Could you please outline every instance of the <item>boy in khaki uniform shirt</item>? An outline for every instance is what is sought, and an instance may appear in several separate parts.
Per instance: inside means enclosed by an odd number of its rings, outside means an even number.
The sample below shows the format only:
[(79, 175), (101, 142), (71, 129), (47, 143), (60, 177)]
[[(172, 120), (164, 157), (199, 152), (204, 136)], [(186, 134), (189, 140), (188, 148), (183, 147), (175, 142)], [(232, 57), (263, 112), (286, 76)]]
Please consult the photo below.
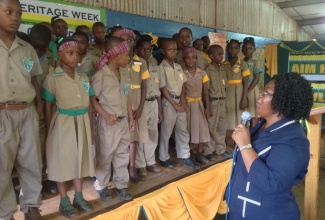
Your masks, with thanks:
[(187, 129), (186, 105), (185, 94), (183, 86), (187, 79), (180, 65), (174, 62), (177, 49), (177, 46), (175, 41), (171, 39), (166, 39), (163, 43), (163, 51), (164, 59), (159, 66), (161, 75), (160, 88), (163, 95), (162, 103), (164, 120), (162, 121), (161, 128), (161, 136), (159, 148), (159, 158), (163, 167), (173, 168), (174, 166), (170, 160), (170, 156), (168, 153), (169, 143), (169, 139), (175, 127), (175, 139), (176, 143), (177, 157), (183, 159), (183, 165), (184, 165), (192, 169), (199, 169), (199, 168), (190, 157), (189, 136)]
[(123, 29), (119, 31), (119, 36), (130, 44), (130, 50), (129, 55), (131, 58), (131, 60), (126, 68), (120, 68), (121, 74), (125, 74), (129, 75), (130, 85), (130, 98), (132, 103), (132, 107), (135, 124), (135, 128), (134, 132), (131, 132), (130, 157), (130, 161), (129, 172), (131, 180), (135, 182), (139, 182), (139, 177), (136, 171), (135, 161), (136, 155), (136, 149), (139, 142), (145, 143), (149, 140), (148, 133), (147, 123), (147, 119), (146, 115), (142, 114), (143, 109), (145, 101), (147, 90), (147, 83), (146, 81), (150, 76), (149, 72), (147, 68), (147, 64), (145, 60), (141, 58), (134, 54), (133, 49), (135, 42), (135, 35), (132, 30), (128, 29)]
[(80, 51), (80, 61), (77, 67), (76, 68), (76, 72), (85, 74), (91, 79), (94, 74), (95, 74), (96, 70), (96, 65), (99, 59), (99, 57), (92, 55), (88, 49), (89, 47), (89, 37), (86, 33), (82, 32), (78, 31), (80, 32), (76, 32), (71, 36), (79, 43)]
[(147, 116), (147, 123), (148, 129), (149, 139), (147, 143), (139, 143), (137, 149), (136, 166), (141, 177), (145, 177), (147, 175), (146, 170), (157, 173), (161, 170), (156, 166), (155, 155), (155, 150), (158, 144), (158, 123), (160, 123), (162, 119), (161, 106), (161, 96), (159, 88), (160, 75), (159, 68), (157, 65), (150, 63), (152, 47), (149, 41), (141, 39), (137, 43), (136, 48), (136, 52), (140, 57), (145, 59), (148, 63), (150, 75), (150, 78), (147, 79), (147, 91), (145, 105), (144, 103), (143, 115)]
[[(46, 55), (46, 52), (51, 40), (51, 33), (50, 29), (46, 26), (42, 24), (37, 24), (32, 27), (29, 36), (33, 46), (38, 56), (43, 72), (41, 75), (36, 76), (37, 81), (40, 87), (42, 86), (45, 79), (51, 68), (52, 69), (54, 68), (50, 65), (50, 61)], [(46, 168), (47, 170), (45, 153), (46, 141), (46, 128), (45, 124), (44, 115), (40, 116), (39, 125), (40, 138), (41, 148), (41, 155), (43, 160), (42, 175), (43, 173), (42, 191), (51, 194), (56, 194), (58, 191), (55, 182), (47, 180), (47, 177)]]
[[(182, 67), (183, 69), (185, 68), (185, 64), (183, 60), (183, 54), (182, 50), (183, 50), (191, 46), (191, 43), (193, 39), (193, 37), (191, 29), (184, 27), (185, 28), (181, 28), (179, 32), (179, 37), (180, 43), (182, 47), (177, 54), (175, 58), (175, 62), (179, 63)], [(196, 66), (201, 69), (204, 70), (208, 64), (208, 62), (206, 58), (199, 52), (201, 51), (197, 51), (197, 62)]]
[[(38, 60), (37, 54), (31, 45), (21, 40), (15, 35), (20, 25), (22, 12), (19, 0), (0, 0), (0, 16), (2, 20), (0, 24), (0, 53), (2, 57), (0, 67), (0, 118), (1, 120), (0, 129), (0, 220), (12, 219), (14, 214), (17, 210), (16, 199), (13, 186), (11, 179), (11, 174), (14, 166), (16, 168), (20, 182), (22, 194), (19, 199), (21, 209), (25, 214), (25, 219), (43, 219), (40, 214), (38, 209), (41, 203), (40, 197), (41, 187), (41, 157), (38, 126), (39, 120), (37, 114), (41, 115), (43, 106), (41, 100), (39, 87), (35, 76), (43, 73)], [(34, 100), (36, 101), (37, 107), (37, 113), (34, 107)]]
[(226, 151), (226, 144), (225, 142), (227, 125), (226, 124), (226, 95), (227, 78), (226, 73), (222, 64), (223, 57), (224, 53), (222, 47), (218, 45), (212, 45), (208, 50), (208, 54), (212, 62), (206, 69), (206, 72), (210, 80), (208, 82), (208, 87), (212, 116), (208, 120), (210, 137), (210, 142), (204, 146), (204, 155), (207, 159), (212, 160), (216, 160), (216, 155), (223, 155)]
[(130, 91), (130, 85), (128, 75), (120, 71), (120, 67), (127, 66), (129, 59), (128, 55), (129, 47), (128, 43), (117, 37), (112, 37), (107, 41), (106, 51), (107, 61), (104, 56), (99, 62), (98, 70), (92, 80), (92, 86), (99, 101), (97, 102), (96, 97), (92, 98), (92, 104), (94, 108), (99, 114), (97, 124), (98, 138), (96, 146), (97, 147), (96, 170), (96, 180), (94, 186), (102, 200), (106, 201), (113, 198), (107, 187), (110, 179), (112, 164), (113, 166), (113, 180), (115, 184), (117, 193), (125, 200), (131, 200), (132, 196), (128, 191), (129, 174), (127, 168), (129, 161), (129, 151), (128, 147), (130, 143), (130, 131), (134, 131), (134, 124), (132, 110), (132, 106), (129, 93)]

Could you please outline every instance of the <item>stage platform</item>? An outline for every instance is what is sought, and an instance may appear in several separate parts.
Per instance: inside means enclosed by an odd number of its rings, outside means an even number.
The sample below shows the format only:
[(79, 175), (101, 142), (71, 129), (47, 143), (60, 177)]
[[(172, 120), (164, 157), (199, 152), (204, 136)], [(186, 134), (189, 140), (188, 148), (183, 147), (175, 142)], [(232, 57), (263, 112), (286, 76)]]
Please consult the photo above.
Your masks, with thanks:
[[(172, 161), (176, 163), (175, 169), (170, 169), (161, 167), (162, 171), (161, 173), (157, 174), (149, 172), (147, 177), (142, 179), (142, 181), (136, 184), (130, 181), (129, 187), (130, 191), (134, 197), (136, 199), (161, 188), (171, 183), (182, 179), (204, 170), (216, 164), (227, 160), (228, 159), (220, 156), (217, 161), (210, 161), (209, 164), (202, 166), (200, 170), (194, 172), (183, 167), (180, 160), (172, 157)], [(93, 187), (92, 180), (87, 178), (84, 182), (84, 197), (88, 200), (90, 200), (94, 207), (94, 209), (91, 213), (83, 214), (74, 219), (82, 220), (94, 218), (113, 210), (128, 202), (123, 201), (113, 192), (114, 197), (113, 200), (106, 202), (99, 201), (96, 192)], [(58, 213), (59, 196), (50, 196), (45, 194), (43, 198), (43, 204), (40, 209), (42, 214), (46, 220), (66, 220), (69, 219), (62, 216)], [(323, 202), (325, 198), (325, 169), (321, 169), (319, 179), (319, 192), (318, 215), (318, 220), (325, 219), (325, 202)], [(304, 183), (300, 183), (293, 191), (294, 193), (301, 212), (301, 216), (303, 216), (304, 198)], [(15, 220), (23, 220), (23, 213), (19, 212), (14, 215)], [(69, 197), (72, 198), (74, 193), (71, 186), (69, 192)], [(324, 156), (321, 160), (321, 166), (325, 166)], [(138, 219), (146, 219), (145, 216), (141, 214)]]

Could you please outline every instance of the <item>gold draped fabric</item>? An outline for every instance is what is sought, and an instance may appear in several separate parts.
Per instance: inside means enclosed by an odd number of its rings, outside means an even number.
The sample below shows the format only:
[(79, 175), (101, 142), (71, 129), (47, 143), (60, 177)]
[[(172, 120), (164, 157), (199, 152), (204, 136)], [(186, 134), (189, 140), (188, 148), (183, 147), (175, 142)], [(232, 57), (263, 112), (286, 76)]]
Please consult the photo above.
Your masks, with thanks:
[(277, 74), (278, 70), (278, 60), (277, 62), (278, 56), (278, 44), (269, 44), (265, 45), (265, 50), (264, 50), (266, 61), (266, 66), (268, 69), (268, 70), (267, 74), (271, 77)]
[(109, 219), (112, 220), (133, 220), (138, 219), (140, 211), (143, 211), (148, 220), (171, 220), (169, 219), (185, 220), (189, 219), (204, 220), (213, 219), (223, 199), (225, 189), (228, 183), (231, 170), (231, 160), (226, 161), (215, 165), (201, 172), (172, 183), (162, 188), (130, 202), (116, 209), (98, 216), (92, 219), (99, 220)]

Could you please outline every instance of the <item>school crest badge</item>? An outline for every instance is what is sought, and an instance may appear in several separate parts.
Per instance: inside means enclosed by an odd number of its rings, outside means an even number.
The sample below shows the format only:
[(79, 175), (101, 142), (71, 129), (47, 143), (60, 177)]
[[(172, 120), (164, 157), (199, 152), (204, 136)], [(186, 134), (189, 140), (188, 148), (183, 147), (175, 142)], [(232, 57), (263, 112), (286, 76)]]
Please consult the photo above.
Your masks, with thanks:
[(83, 87), (86, 92), (89, 92), (90, 86), (90, 85), (87, 79), (86, 78), (82, 78), (82, 83)]
[(130, 84), (125, 84), (124, 87), (124, 94), (127, 95), (129, 93), (130, 89)]
[(85, 71), (85, 73), (88, 77), (92, 77), (94, 70), (93, 69), (89, 69)]
[(31, 69), (32, 70), (34, 63), (34, 61), (29, 57), (24, 57), (23, 60), (23, 65), (26, 71), (30, 73)]
[(247, 64), (249, 69), (253, 68), (253, 64), (254, 65), (252, 62), (248, 62)]

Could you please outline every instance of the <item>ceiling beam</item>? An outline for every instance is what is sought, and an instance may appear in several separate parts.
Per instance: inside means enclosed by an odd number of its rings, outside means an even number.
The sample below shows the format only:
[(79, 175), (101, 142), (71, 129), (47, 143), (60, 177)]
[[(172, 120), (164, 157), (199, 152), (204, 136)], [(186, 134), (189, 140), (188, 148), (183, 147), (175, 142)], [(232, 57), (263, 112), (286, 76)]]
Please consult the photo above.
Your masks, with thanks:
[(316, 34), (312, 35), (312, 38), (317, 39), (325, 39), (325, 34)]
[(325, 15), (324, 17), (320, 17), (311, 19), (299, 20), (297, 20), (298, 26), (306, 26), (310, 25), (325, 24)]
[(291, 1), (279, 2), (277, 3), (278, 5), (281, 9), (286, 8), (297, 7), (302, 6), (315, 5), (313, 4), (325, 3), (325, 0), (294, 0), (296, 1)]

